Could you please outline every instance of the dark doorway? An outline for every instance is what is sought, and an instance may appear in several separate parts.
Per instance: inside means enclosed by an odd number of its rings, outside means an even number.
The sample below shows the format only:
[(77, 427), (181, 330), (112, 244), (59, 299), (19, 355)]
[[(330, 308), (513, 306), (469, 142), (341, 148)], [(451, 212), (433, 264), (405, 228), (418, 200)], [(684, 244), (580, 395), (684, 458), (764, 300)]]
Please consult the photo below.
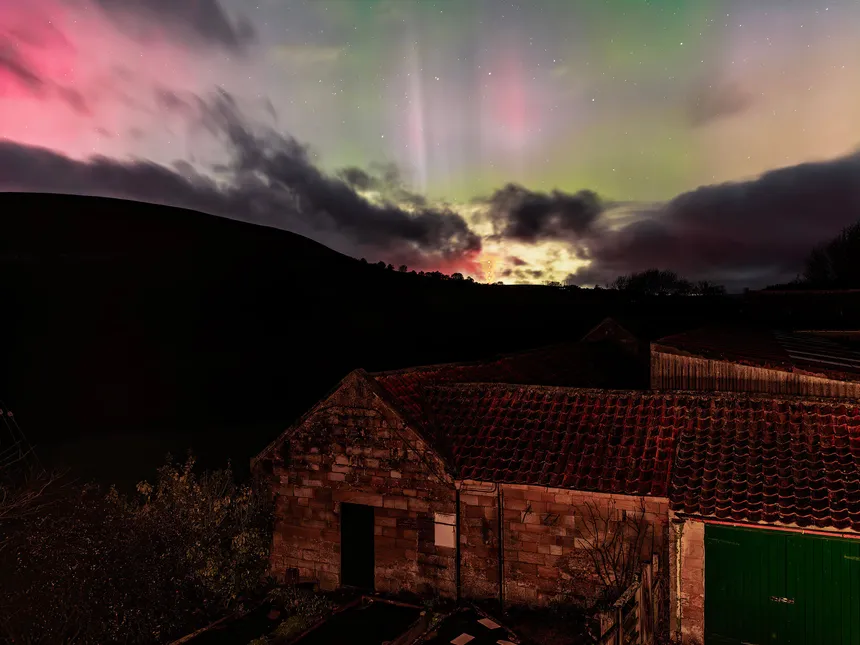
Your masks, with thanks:
[(342, 503), (340, 516), (341, 524), (341, 585), (370, 590), (374, 590), (374, 510), (372, 506)]

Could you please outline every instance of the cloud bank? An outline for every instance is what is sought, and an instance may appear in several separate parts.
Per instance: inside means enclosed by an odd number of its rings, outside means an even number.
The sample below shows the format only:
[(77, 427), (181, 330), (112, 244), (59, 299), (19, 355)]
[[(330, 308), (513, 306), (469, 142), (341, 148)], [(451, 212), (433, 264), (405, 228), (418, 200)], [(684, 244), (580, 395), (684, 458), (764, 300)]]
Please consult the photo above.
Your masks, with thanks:
[[(640, 212), (616, 227), (613, 207), (604, 208), (594, 193), (540, 193), (509, 185), (490, 197), (484, 217), (491, 221), (495, 232), (483, 238), (461, 213), (421, 202), (404, 205), (395, 201), (370, 202), (360, 192), (377, 190), (389, 195), (403, 189), (396, 180), (351, 167), (332, 177), (313, 165), (307, 148), (292, 138), (266, 129), (256, 130), (246, 122), (231, 95), (222, 92), (209, 100), (198, 99), (202, 121), (223, 141), (230, 160), (218, 167), (217, 179), (185, 162), (169, 167), (145, 161), (122, 161), (101, 157), (79, 162), (52, 151), (0, 141), (0, 190), (21, 190), (114, 196), (179, 206), (291, 230), (313, 237), (343, 252), (427, 269), (445, 267), (481, 275), (479, 260), (485, 240), (538, 246), (549, 241), (561, 241), (587, 265), (567, 277), (578, 285), (607, 284), (618, 276), (655, 267), (670, 269), (692, 280), (714, 280), (734, 289), (761, 286), (794, 278), (812, 247), (860, 218), (860, 155), (778, 169), (749, 181), (702, 187)], [(536, 266), (513, 254), (503, 258), (497, 275), (525, 280), (558, 279), (552, 267)]]
[(592, 264), (572, 277), (579, 282), (601, 284), (613, 280), (616, 276), (653, 267), (668, 268), (692, 279), (708, 279), (722, 282), (731, 288), (754, 287), (793, 279), (801, 270), (804, 259), (814, 245), (833, 236), (846, 226), (860, 219), (860, 155), (854, 154), (836, 160), (803, 164), (770, 171), (753, 180), (707, 186), (682, 194), (660, 207), (619, 229), (582, 239), (586, 256)]
[(239, 53), (245, 52), (256, 39), (256, 30), (245, 16), (233, 18), (228, 15), (218, 0), (133, 0), (93, 0), (122, 31), (143, 42), (162, 36), (167, 32), (170, 37), (195, 41), (200, 44), (224, 48)]
[(221, 140), (228, 153), (228, 163), (219, 165), (218, 180), (183, 161), (172, 168), (146, 161), (121, 161), (99, 156), (80, 162), (46, 149), (23, 146), (10, 141), (0, 141), (0, 190), (37, 190), (47, 192), (111, 196), (172, 205), (288, 229), (320, 239), (336, 247), (342, 247), (344, 239), (352, 247), (342, 250), (347, 252), (366, 251), (379, 257), (391, 257), (418, 267), (455, 266), (474, 271), (473, 258), (481, 251), (481, 240), (454, 211), (425, 207), (408, 212), (394, 203), (374, 204), (358, 194), (353, 187), (339, 178), (326, 175), (311, 162), (307, 148), (294, 139), (266, 128), (256, 129), (245, 119), (234, 97), (223, 91), (207, 99), (195, 97), (193, 104), (172, 93), (161, 97), (162, 103), (174, 110), (196, 111), (202, 124)]
[[(570, 279), (584, 285), (609, 283), (620, 275), (652, 268), (670, 269), (691, 280), (713, 280), (733, 288), (764, 285), (794, 278), (811, 248), (860, 218), (860, 156), (854, 154), (834, 160), (781, 168), (747, 181), (701, 187), (661, 204), (619, 204), (590, 190), (541, 192), (511, 182), (475, 203), (455, 207), (432, 203), (408, 186), (394, 165), (385, 164), (345, 168), (333, 174), (322, 172), (305, 144), (262, 121), (279, 122), (272, 100), (258, 97), (268, 119), (250, 117), (240, 91), (217, 90), (200, 75), (215, 54), (235, 58), (256, 44), (256, 31), (246, 18), (230, 15), (217, 0), (178, 2), (167, 0), (31, 0), (26, 3), (0, 3), (0, 93), (5, 116), (0, 122), (0, 189), (106, 195), (174, 205), (293, 230), (349, 254), (419, 268), (459, 271), (479, 277), (488, 247), (495, 246), (496, 275), (514, 280)], [(753, 99), (741, 87), (716, 82), (695, 92), (688, 107), (690, 127), (704, 126), (751, 108)], [(205, 133), (223, 159), (216, 164), (207, 154), (179, 154), (156, 161), (146, 151), (156, 127), (170, 132), (170, 139), (183, 140), (177, 129)], [(338, 58), (341, 50), (323, 47), (289, 52), (300, 64), (321, 65)], [(117, 144), (107, 154), (94, 155), (84, 132)], [(121, 159), (132, 141), (145, 159)], [(166, 150), (153, 143), (151, 151)]]

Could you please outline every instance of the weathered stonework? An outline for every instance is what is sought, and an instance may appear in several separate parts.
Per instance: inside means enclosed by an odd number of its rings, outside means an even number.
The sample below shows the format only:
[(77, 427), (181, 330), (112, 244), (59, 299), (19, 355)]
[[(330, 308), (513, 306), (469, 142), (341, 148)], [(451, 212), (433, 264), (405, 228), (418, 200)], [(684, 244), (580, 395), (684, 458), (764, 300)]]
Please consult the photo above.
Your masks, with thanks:
[[(375, 584), (377, 591), (456, 596), (456, 549), (435, 545), (435, 513), (456, 514), (457, 488), (460, 496), (460, 590), (463, 597), (494, 599), (501, 593), (507, 604), (545, 604), (575, 595), (588, 596), (597, 587), (589, 552), (587, 521), (594, 510), (614, 527), (623, 514), (643, 512), (647, 529), (641, 556), (644, 561), (663, 552), (669, 504), (666, 499), (590, 493), (542, 487), (453, 480), (438, 454), (394, 412), (363, 377), (354, 374), (302, 421), (267, 458), (271, 463), (272, 489), (276, 496), (276, 519), (271, 561), (271, 574), (278, 579), (294, 577), (317, 580), (326, 590), (340, 586), (340, 504), (347, 502), (374, 506)], [(502, 586), (499, 574), (500, 550), (503, 564)], [(499, 531), (499, 510), (502, 516), (501, 549)]]
[[(588, 526), (592, 515), (601, 518), (617, 518), (620, 513), (638, 514), (644, 510), (645, 535), (640, 556), (644, 560), (663, 552), (665, 527), (668, 519), (668, 500), (572, 491), (534, 486), (501, 484), (503, 585), (501, 592), (505, 601), (515, 604), (545, 604), (574, 596), (590, 597), (594, 592), (597, 584), (588, 552), (593, 546), (593, 533)], [(464, 594), (470, 597), (498, 597), (500, 591), (498, 580), (498, 522), (499, 490), (486, 490), (493, 485), (465, 482), (461, 489), (461, 510), (463, 514), (462, 558)]]
[(705, 548), (704, 541), (705, 527), (703, 522), (688, 520), (682, 521), (673, 518), (671, 524), (670, 565), (670, 628), (675, 639), (686, 645), (698, 645), (704, 642)]
[(274, 458), (273, 470), (276, 516), (271, 563), (272, 575), (283, 580), (291, 569), (301, 578), (318, 580), (324, 589), (336, 588), (340, 583), (340, 504), (345, 502), (374, 506), (375, 582), (377, 591), (436, 592), (447, 595), (454, 594), (454, 549), (437, 548), (434, 543), (434, 512), (454, 513), (454, 490), (441, 462), (418, 435), (406, 428), (398, 416), (385, 406), (359, 377), (348, 380), (288, 437)]

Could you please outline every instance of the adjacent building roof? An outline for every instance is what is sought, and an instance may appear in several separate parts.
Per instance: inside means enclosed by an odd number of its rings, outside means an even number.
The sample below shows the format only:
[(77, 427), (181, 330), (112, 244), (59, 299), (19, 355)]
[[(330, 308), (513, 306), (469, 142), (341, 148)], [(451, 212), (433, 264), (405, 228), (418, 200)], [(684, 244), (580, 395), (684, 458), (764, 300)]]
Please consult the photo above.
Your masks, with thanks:
[(500, 357), (494, 360), (471, 363), (460, 363), (412, 368), (403, 370), (371, 374), (382, 387), (399, 401), (403, 409), (413, 415), (421, 413), (428, 387), (456, 383), (496, 383), (574, 387), (628, 388), (647, 387), (648, 381), (647, 364), (616, 343), (608, 340), (601, 341), (566, 343)]
[(671, 485), (671, 506), (677, 512), (706, 517), (756, 523), (774, 523), (811, 527), (860, 530), (860, 405), (835, 402), (739, 397), (716, 397), (686, 412), (689, 420), (679, 435)]
[(636, 346), (642, 340), (629, 330), (629, 324), (622, 325), (615, 319), (611, 317), (607, 317), (585, 334), (581, 340), (583, 342), (597, 342), (609, 339), (622, 344)]
[(860, 352), (848, 348), (839, 342), (813, 334), (795, 333), (764, 330), (720, 328), (703, 328), (663, 338), (652, 343), (653, 351), (679, 353), (708, 359), (726, 361), (781, 371), (795, 372), (843, 381), (860, 382)]

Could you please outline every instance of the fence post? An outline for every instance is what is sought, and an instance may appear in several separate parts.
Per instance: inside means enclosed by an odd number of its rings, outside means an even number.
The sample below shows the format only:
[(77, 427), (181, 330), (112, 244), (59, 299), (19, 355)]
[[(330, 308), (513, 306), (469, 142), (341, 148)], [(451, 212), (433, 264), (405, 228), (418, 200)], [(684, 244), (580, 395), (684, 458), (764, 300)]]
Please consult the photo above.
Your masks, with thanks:
[(651, 639), (651, 613), (650, 609), (651, 597), (653, 592), (651, 570), (650, 562), (643, 565), (642, 577), (643, 583), (639, 590), (638, 604), (639, 608), (639, 624), (640, 642), (643, 645), (650, 645)]

